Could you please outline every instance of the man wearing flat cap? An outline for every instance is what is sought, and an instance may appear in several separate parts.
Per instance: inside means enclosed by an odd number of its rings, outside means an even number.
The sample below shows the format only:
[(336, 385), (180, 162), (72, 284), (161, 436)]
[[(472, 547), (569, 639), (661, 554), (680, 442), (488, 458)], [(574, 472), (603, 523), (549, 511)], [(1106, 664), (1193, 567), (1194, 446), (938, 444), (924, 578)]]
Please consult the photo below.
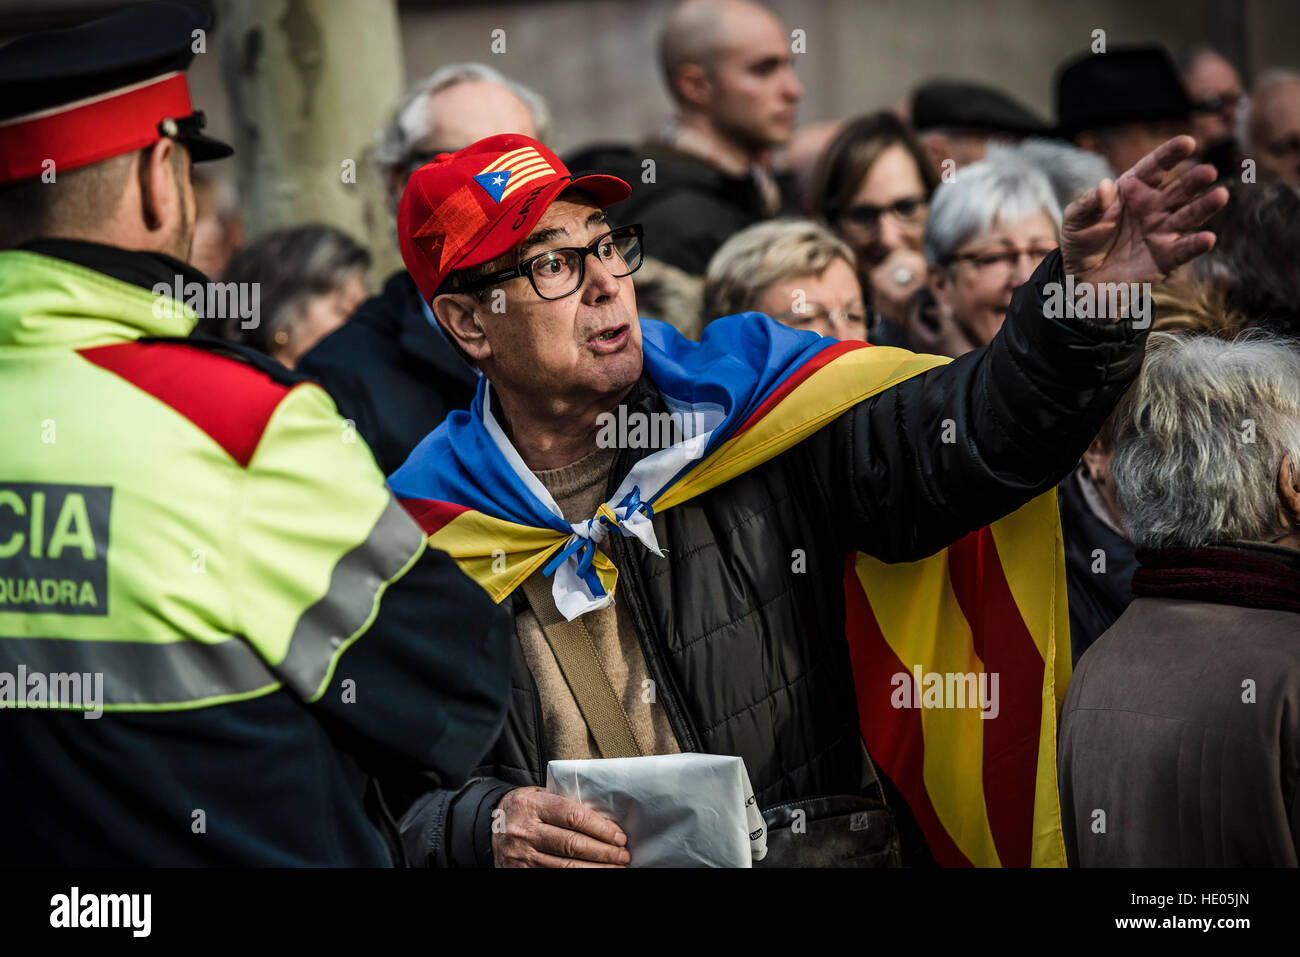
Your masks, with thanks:
[(913, 95), (911, 105), (911, 123), (930, 155), (936, 169), (942, 169), (943, 160), (950, 159), (959, 167), (984, 159), (990, 140), (1016, 142), (1026, 137), (1047, 135), (1050, 127), (1030, 110), (1000, 90), (980, 83), (950, 80), (935, 80), (918, 87)]
[(403, 861), (395, 829), (373, 777), (380, 770), (456, 787), (498, 734), (508, 691), (509, 632), (493, 605), (444, 555), (428, 549), (422, 532), (391, 496), (365, 444), (352, 440), (323, 390), (249, 350), (190, 338), (195, 311), (155, 289), (208, 285), (186, 262), (195, 226), (190, 163), (230, 155), (230, 147), (204, 136), (185, 81), (194, 34), (209, 24), (201, 7), (158, 2), (75, 27), (21, 38), (0, 49), (0, 236), (8, 249), (0, 253), (0, 703), (0, 816), (10, 825), (0, 864), (75, 866), (190, 865), (389, 865)]
[(1127, 170), (1166, 140), (1189, 132), (1192, 106), (1172, 59), (1163, 48), (1156, 46), (1113, 47), (1104, 53), (1081, 55), (1062, 67), (1056, 78), (1057, 134), (1083, 149), (1103, 156), (1114, 171)]

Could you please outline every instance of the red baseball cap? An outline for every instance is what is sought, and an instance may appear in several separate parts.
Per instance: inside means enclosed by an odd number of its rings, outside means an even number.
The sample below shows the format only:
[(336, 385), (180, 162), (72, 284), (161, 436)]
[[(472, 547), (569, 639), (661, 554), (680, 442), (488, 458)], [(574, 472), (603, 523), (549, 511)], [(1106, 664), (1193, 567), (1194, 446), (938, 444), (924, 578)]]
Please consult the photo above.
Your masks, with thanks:
[(520, 134), (500, 134), (485, 138), (454, 153), (443, 153), (413, 173), (404, 190), (398, 210), (399, 242), (403, 260), (426, 302), (431, 301), (437, 289), (452, 271), (479, 265), (500, 256), (525, 240), (556, 197), (567, 188), (580, 187), (591, 195), (602, 209), (631, 195), (631, 186), (621, 178), (600, 173), (573, 178), (557, 155), (537, 141)]

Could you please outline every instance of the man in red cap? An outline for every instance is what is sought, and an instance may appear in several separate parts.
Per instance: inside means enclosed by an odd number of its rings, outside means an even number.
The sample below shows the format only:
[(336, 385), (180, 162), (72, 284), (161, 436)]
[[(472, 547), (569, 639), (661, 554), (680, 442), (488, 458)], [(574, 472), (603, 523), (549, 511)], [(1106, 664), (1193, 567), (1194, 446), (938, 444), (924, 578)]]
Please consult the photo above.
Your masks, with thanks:
[[(630, 283), (605, 282), (605, 294), (596, 308), (580, 309), (577, 330), (563, 328), (571, 309), (556, 310), (536, 287), (562, 266), (554, 256), (529, 263), (528, 270), (542, 313), (536, 322), (513, 322), (507, 335), (521, 338), (521, 348), (494, 349), (476, 316), (484, 306), (494, 319), (505, 320), (504, 294), (489, 302), (486, 289), (494, 284), (487, 265), (509, 253), (523, 261), (551, 246), (584, 245), (608, 233), (616, 244), (639, 244), (637, 226), (611, 231), (603, 209), (631, 195), (628, 184), (615, 176), (591, 175), (572, 180), (561, 160), (543, 144), (522, 135), (505, 134), (488, 138), (455, 154), (442, 154), (410, 180), (399, 208), (398, 227), (402, 255), (418, 287), (432, 302), (434, 314), (456, 344), (481, 371), (502, 366), (539, 384), (539, 402), (561, 401), (564, 412), (632, 384), (640, 373), (640, 332)], [(565, 458), (573, 449), (566, 447), (543, 453), (543, 463)], [(522, 359), (532, 368), (516, 369), (513, 364)], [(535, 228), (544, 215), (548, 221), (544, 230)], [(461, 295), (437, 297), (439, 291)], [(509, 312), (516, 316), (517, 300)]]
[[(540, 568), (511, 593), (518, 645), (510, 717), (478, 777), (459, 789), (430, 792), (417, 799), (402, 823), (408, 849), (447, 866), (621, 866), (636, 854), (615, 822), (543, 789), (549, 760), (698, 751), (742, 756), (761, 808), (824, 795), (864, 795), (874, 787), (872, 763), (862, 747), (845, 633), (844, 560), (854, 549), (891, 563), (922, 558), (1019, 507), (1056, 484), (1071, 468), (1140, 368), (1146, 329), (1131, 320), (1047, 319), (1043, 306), (1051, 283), (1143, 282), (1156, 279), (1212, 246), (1213, 236), (1195, 228), (1227, 200), (1207, 165), (1168, 176), (1195, 148), (1190, 136), (1168, 141), (1113, 183), (1105, 180), (1067, 210), (1060, 245), (1017, 293), (1002, 330), (988, 346), (888, 387), (855, 405), (785, 452), (652, 517), (653, 537), (610, 510), (627, 475), (654, 452), (625, 436), (608, 448), (601, 423), (663, 412), (669, 391), (646, 372), (631, 276), (642, 260), (640, 226), (611, 230), (604, 209), (630, 193), (625, 182), (599, 174), (574, 179), (554, 154), (528, 137), (502, 134), (436, 159), (412, 174), (399, 209), (399, 237), (405, 263), (447, 335), (484, 375), (472, 411), (454, 413), (389, 480), (403, 500), (425, 499), (441, 529), (456, 521), (436, 498), (444, 476), (474, 460), (493, 470), (476, 486), (536, 502), (594, 542), (619, 573), (616, 598), (555, 614), (569, 596), (555, 564), (555, 605), (535, 585), (549, 572)], [(557, 640), (560, 617), (579, 622), (597, 666), (579, 677)], [(436, 457), (453, 434), (481, 435), (492, 454)], [(619, 523), (622, 534), (593, 535), (592, 516)], [(748, 371), (754, 358), (738, 345), (724, 360)]]
[(18, 247), (0, 253), (0, 707), (1, 817), (12, 825), (0, 855), (5, 866), (386, 865), (402, 862), (396, 829), (373, 782), (376, 769), (460, 783), (498, 734), (508, 693), (509, 623), (397, 505), (365, 444), (352, 438), (323, 390), (258, 353), (225, 343), (188, 338), (195, 312), (155, 289), (207, 283), (187, 262), (195, 221), (189, 163), (230, 154), (229, 148), (203, 136), (184, 80), (195, 33), (209, 24), (201, 7), (164, 3), (133, 8), (74, 28), (20, 38), (0, 49), (0, 237)]

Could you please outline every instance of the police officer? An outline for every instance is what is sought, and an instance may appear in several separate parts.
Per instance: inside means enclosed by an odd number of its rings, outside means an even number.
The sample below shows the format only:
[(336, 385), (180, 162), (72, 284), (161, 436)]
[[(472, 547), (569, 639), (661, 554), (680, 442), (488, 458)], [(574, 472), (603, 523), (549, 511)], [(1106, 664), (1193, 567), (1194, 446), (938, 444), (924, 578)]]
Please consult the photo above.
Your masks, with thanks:
[(185, 264), (195, 223), (189, 164), (230, 155), (230, 148), (204, 135), (185, 82), (195, 39), (209, 22), (202, 8), (160, 2), (72, 28), (21, 38), (0, 50), (0, 244), (0, 304), (0, 710), (0, 819), (6, 824), (0, 864), (118, 865), (153, 864), (377, 865), (403, 859), (378, 775), (411, 788), (458, 786), (497, 736), (506, 709), (512, 636), (507, 616), (442, 553), (430, 550), (419, 527), (395, 502), (364, 443), (351, 433), (322, 389), (250, 351), (186, 338), (196, 317), (187, 302), (211, 304), (206, 278)]

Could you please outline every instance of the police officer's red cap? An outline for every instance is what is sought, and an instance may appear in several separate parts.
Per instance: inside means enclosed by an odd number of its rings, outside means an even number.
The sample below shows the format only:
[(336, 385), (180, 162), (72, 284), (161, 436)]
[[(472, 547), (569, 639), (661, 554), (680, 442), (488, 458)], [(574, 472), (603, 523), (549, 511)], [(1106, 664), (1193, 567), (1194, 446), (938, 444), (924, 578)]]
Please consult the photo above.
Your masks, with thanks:
[(519, 133), (490, 136), (454, 153), (444, 153), (413, 173), (405, 188), (398, 211), (399, 244), (405, 264), (427, 302), (452, 271), (472, 267), (497, 258), (524, 241), (556, 197), (568, 188), (582, 188), (602, 209), (631, 195), (631, 185), (616, 176), (594, 174), (573, 178), (561, 160), (543, 144)]
[(193, 4), (154, 3), (134, 7), (75, 27), (23, 36), (0, 48), (0, 186), (47, 173), (51, 161), (55, 175), (153, 145), (165, 135), (185, 144), (194, 162), (231, 155), (231, 147), (202, 134), (203, 115), (193, 109), (184, 71), (195, 57), (194, 47), (211, 20), (206, 10)]

